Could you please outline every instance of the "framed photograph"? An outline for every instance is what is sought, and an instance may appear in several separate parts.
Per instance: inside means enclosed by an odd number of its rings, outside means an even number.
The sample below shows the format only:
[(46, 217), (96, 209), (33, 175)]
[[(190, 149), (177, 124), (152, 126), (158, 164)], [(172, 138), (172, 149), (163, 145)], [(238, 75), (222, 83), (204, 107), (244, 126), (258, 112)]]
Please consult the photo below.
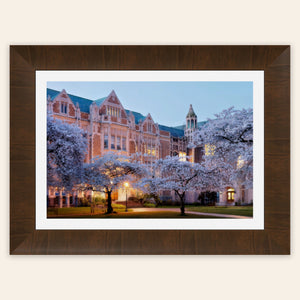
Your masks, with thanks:
[(11, 254), (290, 254), (290, 179), (289, 171), (290, 123), (290, 50), (289, 46), (11, 46), (11, 227)]
[[(36, 114), (39, 119), (36, 136), (37, 189), (36, 194), (36, 229), (159, 229), (264, 229), (263, 214), (264, 210), (263, 183), (257, 179), (263, 177), (263, 130), (264, 126), (263, 71), (36, 71)], [(77, 143), (69, 143), (72, 134)], [(107, 93), (105, 97), (99, 96), (100, 92)], [(80, 142), (85, 145), (80, 152)], [(68, 136), (63, 135), (66, 130), (70, 132)], [(81, 141), (78, 136), (87, 135)], [(220, 125), (224, 128), (222, 133), (219, 129)]]

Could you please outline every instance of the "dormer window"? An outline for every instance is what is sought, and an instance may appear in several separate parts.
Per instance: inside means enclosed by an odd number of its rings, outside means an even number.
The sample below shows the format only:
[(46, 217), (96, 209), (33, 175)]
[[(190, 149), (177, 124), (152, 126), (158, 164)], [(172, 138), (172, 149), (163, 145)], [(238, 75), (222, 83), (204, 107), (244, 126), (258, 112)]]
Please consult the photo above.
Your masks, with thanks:
[(152, 132), (152, 124), (148, 123), (148, 132)]
[(67, 103), (61, 103), (61, 113), (66, 114), (67, 114)]

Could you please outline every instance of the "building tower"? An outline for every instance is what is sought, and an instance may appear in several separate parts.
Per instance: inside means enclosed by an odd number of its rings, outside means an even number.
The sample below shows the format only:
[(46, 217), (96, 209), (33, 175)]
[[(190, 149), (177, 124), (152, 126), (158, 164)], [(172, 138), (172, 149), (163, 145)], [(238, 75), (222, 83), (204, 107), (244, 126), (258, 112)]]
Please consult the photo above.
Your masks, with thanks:
[(188, 142), (192, 142), (192, 138), (193, 134), (197, 129), (197, 116), (194, 111), (191, 103), (190, 106), (188, 113), (186, 117), (186, 121), (185, 136), (187, 137), (188, 141)]

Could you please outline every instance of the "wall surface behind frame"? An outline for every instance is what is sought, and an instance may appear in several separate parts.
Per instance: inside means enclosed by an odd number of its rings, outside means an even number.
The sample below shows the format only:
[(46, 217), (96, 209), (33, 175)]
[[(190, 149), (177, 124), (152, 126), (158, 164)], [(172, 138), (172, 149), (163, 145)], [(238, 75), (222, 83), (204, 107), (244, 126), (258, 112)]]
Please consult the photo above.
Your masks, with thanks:
[[(112, 299), (191, 299), (195, 298), (212, 299), (296, 299), (300, 294), (298, 286), (300, 263), (300, 219), (295, 217), (299, 212), (299, 205), (294, 198), (300, 192), (295, 183), (299, 176), (299, 162), (300, 142), (295, 133), (300, 127), (300, 119), (294, 118), (300, 111), (300, 103), (292, 100), (300, 97), (299, 77), (300, 61), (300, 37), (297, 30), (300, 24), (298, 13), (299, 5), (296, 0), (278, 1), (273, 0), (244, 2), (231, 0), (225, 1), (161, 1), (155, 0), (151, 2), (131, 1), (61, 1), (55, 0), (46, 2), (30, 0), (26, 1), (1, 1), (0, 14), (0, 34), (1, 38), (0, 55), (0, 83), (1, 115), (0, 122), (2, 147), (1, 156), (0, 261), (1, 288), (0, 293), (3, 299), (59, 299), (68, 298), (77, 299), (97, 297)], [(49, 257), (9, 256), (8, 224), (9, 208), (8, 180), (9, 146), (8, 116), (9, 100), (9, 44), (291, 44), (292, 72), (291, 76), (292, 118), (292, 179), (292, 255), (283, 257), (251, 256), (226, 257), (222, 256), (158, 257)]]

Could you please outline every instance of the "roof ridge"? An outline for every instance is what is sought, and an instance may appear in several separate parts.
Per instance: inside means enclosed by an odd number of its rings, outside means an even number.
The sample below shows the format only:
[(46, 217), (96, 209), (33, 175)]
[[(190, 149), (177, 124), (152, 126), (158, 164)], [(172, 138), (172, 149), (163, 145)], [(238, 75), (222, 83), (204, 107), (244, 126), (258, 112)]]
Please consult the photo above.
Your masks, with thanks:
[(144, 116), (145, 117), (147, 117), (142, 114), (142, 113), (128, 109), (124, 109), (131, 112), (140, 114)]
[[(98, 100), (103, 99), (105, 98), (105, 100), (108, 96), (103, 97), (96, 99), (95, 100), (80, 96), (72, 94), (66, 91), (66, 93), (67, 95), (79, 98), (90, 101), (94, 102)], [(46, 89), (49, 90), (59, 93), (63, 92), (61, 91), (49, 88)]]
[(175, 129), (178, 130), (183, 130), (172, 126), (162, 125), (164, 124), (159, 124), (157, 125), (162, 126)]

